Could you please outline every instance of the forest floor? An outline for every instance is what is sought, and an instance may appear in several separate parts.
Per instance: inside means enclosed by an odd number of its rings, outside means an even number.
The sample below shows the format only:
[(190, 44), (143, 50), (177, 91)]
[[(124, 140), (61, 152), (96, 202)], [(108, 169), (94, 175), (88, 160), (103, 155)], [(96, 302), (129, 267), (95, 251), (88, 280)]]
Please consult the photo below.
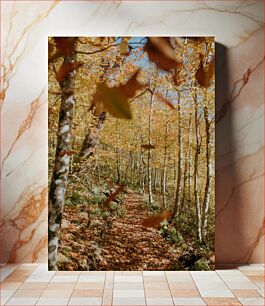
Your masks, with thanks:
[(124, 218), (114, 217), (113, 224), (110, 230), (108, 231), (104, 248), (108, 262), (113, 262), (115, 267), (121, 270), (149, 270), (168, 270), (172, 264), (177, 258), (177, 250), (172, 247), (159, 233), (157, 229), (144, 227), (140, 224), (151, 215), (146, 206), (145, 210), (141, 200), (142, 196), (140, 194), (130, 193), (123, 204), (125, 212)]
[(141, 223), (152, 215), (147, 206), (143, 204), (142, 197), (139, 193), (129, 191), (121, 204), (123, 211), (122, 216), (114, 215), (102, 220), (95, 226), (91, 228), (89, 218), (88, 205), (66, 206), (62, 224), (61, 241), (61, 245), (59, 251), (59, 261), (58, 265), (60, 270), (164, 270), (174, 270), (174, 263), (176, 263), (181, 252), (174, 244), (170, 244), (166, 239), (162, 237), (157, 229), (142, 226)]

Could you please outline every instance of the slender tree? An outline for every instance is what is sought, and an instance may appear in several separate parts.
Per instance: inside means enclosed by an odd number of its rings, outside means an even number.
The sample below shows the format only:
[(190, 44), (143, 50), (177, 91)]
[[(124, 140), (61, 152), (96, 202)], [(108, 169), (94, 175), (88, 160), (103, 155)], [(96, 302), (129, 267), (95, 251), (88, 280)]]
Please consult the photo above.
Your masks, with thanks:
[(155, 89), (154, 89), (152, 90), (151, 91), (151, 95), (149, 105), (148, 124), (148, 144), (149, 146), (147, 154), (147, 169), (148, 187), (148, 191), (149, 205), (151, 206), (153, 203), (152, 184), (152, 180), (151, 161), (151, 151), (152, 139), (151, 135), (152, 131), (152, 111), (154, 99), (154, 93)]
[(188, 138), (189, 138), (188, 142), (189, 146), (188, 150), (189, 154), (189, 165), (188, 176), (189, 180), (187, 194), (188, 192), (188, 198), (189, 204), (191, 204), (192, 194), (193, 175), (193, 145), (192, 147), (193, 139), (193, 129), (192, 112), (190, 116), (191, 119), (189, 127), (189, 133)]
[(210, 127), (209, 114), (207, 106), (205, 106), (204, 109), (205, 130), (206, 138), (206, 148), (205, 152), (206, 156), (206, 180), (204, 196), (203, 207), (204, 209), (202, 235), (203, 233), (203, 236), (204, 240), (207, 234), (208, 214), (210, 204), (211, 190), (211, 186), (213, 175), (213, 169), (211, 155), (211, 151), (210, 146), (211, 140)]
[[(49, 196), (49, 206), (48, 245), (48, 256), (49, 270), (56, 270), (56, 260), (58, 248), (59, 236), (59, 231), (61, 224), (62, 215), (64, 210), (65, 196), (68, 181), (68, 177), (70, 162), (69, 152), (71, 151), (72, 147), (71, 143), (72, 139), (72, 126), (74, 106), (75, 102), (74, 93), (76, 71), (74, 70), (67, 74), (64, 78), (60, 85), (61, 87), (61, 103), (59, 117), (57, 139), (57, 145), (54, 166), (53, 174), (50, 185)], [(73, 45), (71, 54), (66, 56), (63, 65), (68, 66), (76, 64), (76, 57), (75, 48)], [(72, 44), (75, 44), (74, 40)]]
[[(164, 137), (164, 149), (163, 166), (163, 187), (162, 191), (163, 203), (163, 207), (166, 208), (167, 204), (166, 195), (166, 191), (167, 173), (167, 158), (168, 151), (167, 153), (168, 147), (167, 149), (168, 143), (167, 145), (168, 131), (169, 122), (168, 119), (168, 114), (166, 111), (166, 117)], [(168, 90), (166, 93), (166, 97), (167, 99)]]
[[(189, 159), (191, 144), (191, 130), (192, 124), (191, 126), (192, 118), (191, 114), (190, 112), (188, 119), (188, 131), (186, 149), (186, 153), (184, 157), (185, 161), (184, 166), (184, 171), (183, 169), (184, 174), (183, 183), (183, 188), (181, 204), (182, 210), (184, 210), (184, 206), (186, 201), (188, 200), (190, 195), (188, 191), (189, 191), (189, 185), (188, 187), (189, 181), (188, 182), (189, 172), (189, 164), (190, 160)], [(185, 207), (185, 211), (187, 212), (187, 210)]]
[(183, 168), (182, 170), (183, 164), (183, 157), (182, 138), (182, 115), (180, 101), (180, 93), (178, 93), (178, 102), (177, 106), (178, 114), (178, 139), (177, 143), (178, 149), (178, 153), (177, 172), (176, 193), (175, 196), (174, 210), (173, 214), (175, 218), (176, 217), (178, 216), (179, 208), (181, 202), (182, 188), (182, 174)]
[(197, 219), (197, 230), (198, 240), (202, 242), (202, 216), (200, 199), (199, 194), (199, 177), (198, 173), (199, 163), (199, 157), (201, 146), (201, 142), (199, 138), (199, 126), (198, 113), (198, 109), (197, 92), (195, 92), (194, 107), (194, 122), (195, 132), (196, 146), (195, 150), (194, 167), (194, 175), (193, 173), (194, 179), (194, 193), (196, 209)]

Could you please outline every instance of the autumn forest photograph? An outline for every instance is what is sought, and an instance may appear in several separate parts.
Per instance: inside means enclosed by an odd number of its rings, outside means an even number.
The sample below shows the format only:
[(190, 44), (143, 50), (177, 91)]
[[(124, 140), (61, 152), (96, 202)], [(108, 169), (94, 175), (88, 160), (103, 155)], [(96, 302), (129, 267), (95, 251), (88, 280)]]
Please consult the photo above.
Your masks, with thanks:
[(215, 266), (215, 45), (213, 37), (48, 37), (48, 176), (49, 182), (48, 207), (48, 256), (49, 270), (74, 271), (139, 271), (214, 270)]

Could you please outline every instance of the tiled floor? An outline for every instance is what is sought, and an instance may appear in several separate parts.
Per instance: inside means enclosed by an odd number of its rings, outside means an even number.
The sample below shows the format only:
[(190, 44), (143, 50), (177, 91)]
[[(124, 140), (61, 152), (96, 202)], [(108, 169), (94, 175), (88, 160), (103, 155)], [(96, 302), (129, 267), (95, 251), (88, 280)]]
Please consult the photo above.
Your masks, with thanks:
[(149, 306), (164, 305), (168, 306), (175, 305), (264, 305), (264, 264), (219, 267), (216, 271), (203, 272), (201, 271), (195, 272), (170, 271), (118, 272), (48, 272), (46, 264), (25, 264), (19, 265), (10, 264), (1, 266), (1, 305), (117, 305), (145, 305)]

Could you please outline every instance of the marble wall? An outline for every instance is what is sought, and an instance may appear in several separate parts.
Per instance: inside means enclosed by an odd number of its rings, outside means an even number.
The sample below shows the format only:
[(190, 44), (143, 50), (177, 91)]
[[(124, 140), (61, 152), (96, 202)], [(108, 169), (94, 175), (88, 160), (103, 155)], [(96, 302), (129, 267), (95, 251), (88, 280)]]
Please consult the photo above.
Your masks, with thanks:
[(264, 14), (263, 1), (162, 1), (133, 1), (1, 1), (1, 167), (1, 251), (0, 262), (47, 262), (47, 152), (48, 148), (47, 107), (47, 36), (92, 35), (125, 35), (129, 36), (146, 35), (164, 35), (179, 36), (188, 35), (215, 36), (218, 43), (216, 108), (217, 112), (216, 151), (216, 258), (218, 263), (264, 262), (264, 235), (263, 231), (264, 213), (264, 192), (263, 188), (264, 174), (263, 156), (264, 144), (263, 126), (264, 120), (263, 98), (264, 66)]

